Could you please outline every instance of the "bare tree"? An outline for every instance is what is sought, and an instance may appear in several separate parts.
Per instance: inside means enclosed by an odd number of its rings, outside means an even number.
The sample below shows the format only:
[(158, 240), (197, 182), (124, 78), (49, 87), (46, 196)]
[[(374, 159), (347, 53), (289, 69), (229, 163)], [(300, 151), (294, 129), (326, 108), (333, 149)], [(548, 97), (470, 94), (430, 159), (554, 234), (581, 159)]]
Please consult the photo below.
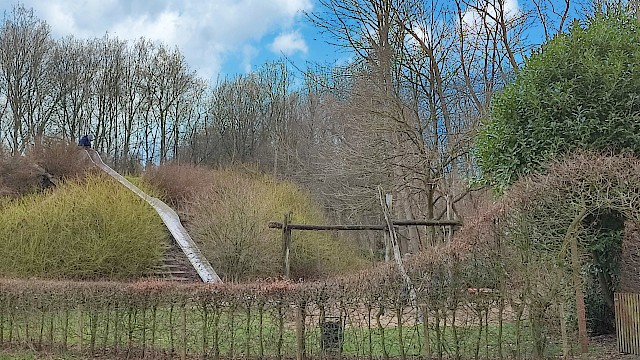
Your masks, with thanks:
[(50, 135), (73, 141), (89, 130), (89, 123), (92, 111), (90, 102), (93, 91), (93, 75), (97, 68), (96, 58), (97, 45), (95, 41), (85, 41), (68, 37), (59, 41), (55, 47), (52, 61), (54, 65), (51, 70), (57, 82), (54, 91), (60, 99), (57, 109), (57, 114), (55, 118), (55, 126)]
[[(143, 109), (143, 105), (147, 101), (148, 92), (144, 91), (144, 87), (142, 86), (145, 67), (149, 60), (152, 44), (148, 41), (144, 39), (139, 39), (133, 46), (129, 47), (125, 54), (125, 65), (123, 69), (122, 90), (121, 115), (124, 121), (122, 121), (122, 147), (121, 162), (128, 163), (132, 156), (132, 153), (138, 153), (140, 146), (140, 142), (136, 134), (141, 131), (139, 122)], [(138, 159), (134, 155), (133, 159)]]
[(298, 110), (300, 98), (296, 93), (290, 92), (289, 72), (282, 61), (266, 64), (256, 72), (230, 79), (221, 80), (213, 87), (207, 100), (207, 112), (198, 117), (204, 121), (202, 129), (195, 135), (197, 139), (192, 145), (202, 148), (198, 152), (198, 161), (217, 164), (238, 163), (253, 163), (265, 170), (269, 169), (276, 175), (286, 176), (295, 148), (296, 139), (299, 134), (294, 125), (304, 117)]
[(554, 34), (563, 32), (565, 29), (571, 8), (572, 4), (570, 0), (565, 0), (559, 5), (557, 1), (547, 0), (532, 0), (533, 6), (533, 10), (532, 12), (536, 22), (539, 23), (542, 28), (546, 40), (550, 40)]
[(9, 116), (4, 122), (9, 125), (10, 130), (7, 134), (11, 151), (14, 155), (23, 152), (28, 143), (38, 141), (44, 133), (51, 114), (52, 101), (48, 96), (47, 89), (50, 85), (47, 72), (49, 64), (52, 46), (48, 25), (35, 17), (33, 11), (20, 6), (15, 6), (9, 18), (6, 17), (0, 32), (0, 71), (1, 81), (10, 111)]
[(158, 126), (160, 140), (159, 147), (159, 161), (164, 162), (170, 155), (168, 149), (172, 148), (170, 141), (178, 136), (180, 118), (173, 117), (181, 99), (187, 92), (194, 81), (195, 74), (189, 70), (183, 56), (175, 49), (170, 51), (163, 46), (159, 46), (156, 51), (145, 74), (148, 93), (150, 97), (149, 102)]
[[(506, 8), (503, 1), (494, 3), (405, 0), (322, 0), (323, 13), (309, 14), (310, 19), (331, 35), (336, 43), (353, 51), (358, 56), (348, 75), (351, 80), (348, 100), (340, 102), (338, 113), (342, 115), (343, 133), (335, 144), (340, 155), (333, 156), (327, 166), (349, 178), (340, 189), (335, 189), (335, 197), (350, 193), (362, 195), (351, 204), (352, 208), (364, 209), (367, 200), (371, 211), (375, 211), (375, 189), (380, 183), (396, 195), (396, 216), (409, 219), (416, 217), (438, 218), (457, 213), (455, 204), (465, 198), (471, 189), (468, 180), (475, 172), (469, 151), (472, 137), (479, 121), (487, 115), (491, 94), (509, 79), (526, 50), (521, 39), (526, 17), (524, 13)], [(414, 230), (407, 235), (403, 251), (414, 252), (435, 240), (435, 233), (421, 233)]]

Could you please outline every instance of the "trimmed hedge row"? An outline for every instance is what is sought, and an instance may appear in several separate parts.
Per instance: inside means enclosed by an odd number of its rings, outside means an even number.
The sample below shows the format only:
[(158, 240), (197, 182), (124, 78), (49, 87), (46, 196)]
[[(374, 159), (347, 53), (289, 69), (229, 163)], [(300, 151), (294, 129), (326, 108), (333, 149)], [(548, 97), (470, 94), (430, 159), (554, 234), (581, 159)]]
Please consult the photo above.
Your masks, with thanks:
[(440, 283), (417, 281), (418, 297), (416, 302), (410, 301), (405, 286), (390, 268), (384, 267), (366, 275), (329, 282), (297, 283), (279, 281), (240, 285), (179, 284), (161, 281), (149, 281), (133, 283), (99, 282), (59, 282), (32, 280), (0, 280), (0, 346), (21, 346), (52, 351), (70, 351), (92, 356), (158, 358), (184, 358), (196, 356), (202, 358), (320, 358), (342, 356), (373, 358), (401, 358), (423, 356), (435, 358), (492, 358), (531, 354), (532, 350), (525, 307), (514, 310), (500, 292), (468, 289), (462, 284)]

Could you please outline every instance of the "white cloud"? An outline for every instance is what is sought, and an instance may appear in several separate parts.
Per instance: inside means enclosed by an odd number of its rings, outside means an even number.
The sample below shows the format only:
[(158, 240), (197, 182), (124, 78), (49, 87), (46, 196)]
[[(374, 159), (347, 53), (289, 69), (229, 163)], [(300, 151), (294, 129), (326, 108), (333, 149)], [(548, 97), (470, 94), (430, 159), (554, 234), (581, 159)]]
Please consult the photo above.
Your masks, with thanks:
[(295, 31), (293, 32), (283, 33), (277, 36), (274, 40), (270, 46), (271, 50), (275, 53), (282, 53), (289, 56), (293, 55), (296, 52), (300, 52), (304, 54), (308, 53), (308, 47), (302, 36), (299, 32)]
[(250, 45), (246, 45), (243, 47), (242, 54), (242, 62), (241, 66), (244, 72), (246, 73), (250, 73), (253, 69), (252, 62), (253, 62), (253, 58), (257, 55), (258, 51), (256, 48)]
[[(311, 0), (115, 0), (23, 0), (24, 5), (34, 9), (38, 17), (44, 20), (50, 25), (54, 36), (61, 37), (71, 35), (81, 38), (103, 37), (106, 33), (120, 38), (130, 40), (142, 37), (152, 40), (161, 41), (170, 46), (178, 46), (187, 59), (188, 63), (202, 75), (210, 74), (216, 76), (226, 59), (234, 57), (249, 59), (255, 56), (254, 51), (247, 51), (247, 46), (256, 47), (256, 52), (270, 50), (266, 48), (258, 48), (259, 44), (274, 33), (295, 34), (290, 32), (303, 11), (310, 11), (313, 5)], [(279, 49), (286, 53), (294, 51), (306, 52), (306, 45), (299, 34), (274, 41), (273, 45), (280, 44)]]
[(77, 33), (78, 31), (75, 26), (75, 22), (72, 16), (67, 12), (58, 4), (52, 4), (48, 11), (49, 17), (47, 22), (55, 29), (62, 34), (70, 34)]
[(488, 0), (480, 2), (481, 9), (469, 8), (463, 15), (462, 22), (464, 30), (476, 34), (480, 33), (485, 26), (495, 24), (494, 19), (498, 17), (500, 6), (500, 1), (504, 1), (502, 8), (504, 19), (508, 21), (513, 19), (520, 14), (518, 0)]
[(421, 46), (418, 40), (422, 41), (428, 44), (432, 36), (430, 29), (425, 30), (423, 27), (416, 25), (412, 29), (416, 36), (408, 34), (405, 37), (405, 42), (414, 47), (419, 47)]
[(121, 21), (113, 26), (110, 30), (111, 34), (121, 39), (134, 40), (143, 37), (156, 40), (167, 44), (184, 45), (186, 38), (178, 39), (180, 18), (178, 14), (173, 12), (162, 12), (159, 16), (152, 18), (148, 16), (130, 17)]
[(296, 15), (299, 11), (304, 10), (310, 10), (312, 6), (311, 0), (273, 0), (271, 1), (262, 1), (265, 2), (272, 2), (277, 7), (284, 10), (290, 15)]

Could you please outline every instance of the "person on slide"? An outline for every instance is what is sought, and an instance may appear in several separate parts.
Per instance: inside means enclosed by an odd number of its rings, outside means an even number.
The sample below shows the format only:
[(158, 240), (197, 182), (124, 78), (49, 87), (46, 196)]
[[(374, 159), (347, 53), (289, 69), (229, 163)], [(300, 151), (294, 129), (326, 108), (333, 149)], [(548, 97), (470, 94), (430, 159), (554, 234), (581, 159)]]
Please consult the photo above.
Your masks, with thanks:
[(85, 135), (80, 138), (78, 145), (79, 146), (86, 148), (91, 148), (91, 141), (93, 140), (93, 136), (90, 134), (86, 135)]

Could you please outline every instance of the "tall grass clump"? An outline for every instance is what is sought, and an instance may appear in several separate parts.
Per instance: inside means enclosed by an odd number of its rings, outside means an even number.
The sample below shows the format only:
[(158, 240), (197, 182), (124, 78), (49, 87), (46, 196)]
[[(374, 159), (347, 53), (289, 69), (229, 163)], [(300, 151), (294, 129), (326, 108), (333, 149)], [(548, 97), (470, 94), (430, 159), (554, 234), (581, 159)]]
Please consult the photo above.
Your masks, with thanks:
[[(291, 183), (278, 181), (269, 176), (230, 170), (217, 170), (212, 173), (210, 186), (205, 191), (200, 191), (188, 205), (189, 226), (190, 234), (202, 245), (201, 249), (219, 273), (229, 281), (238, 281), (282, 275), (282, 248), (281, 231), (267, 228), (268, 223), (275, 220), (281, 221), (285, 213), (292, 212), (294, 222), (314, 224), (325, 222), (321, 210), (312, 200), (308, 193)], [(354, 246), (344, 239), (339, 239), (327, 233), (317, 232), (293, 232), (291, 258), (291, 276), (297, 278), (312, 278), (323, 277), (358, 269), (365, 265), (366, 261)]]
[(85, 152), (80, 150), (75, 145), (53, 139), (48, 139), (44, 142), (32, 146), (26, 150), (26, 156), (18, 155), (11, 155), (4, 149), (0, 148), (0, 202), (4, 202), (9, 198), (17, 198), (24, 195), (36, 193), (54, 186), (62, 180), (82, 178), (93, 168)]
[(23, 157), (17, 156), (0, 157), (0, 198), (13, 198), (38, 191), (41, 187), (41, 181), (38, 170), (28, 160)]
[(59, 186), (53, 191), (23, 197), (10, 202), (0, 209), (0, 253), (4, 255), (0, 265), (0, 276), (11, 277), (22, 277), (84, 279), (130, 279), (142, 275), (159, 262), (164, 250), (163, 240), (167, 236), (161, 221), (152, 208), (116, 182), (105, 176), (90, 175), (84, 180), (70, 181)]
[(50, 139), (42, 143), (35, 145), (29, 150), (27, 158), (33, 163), (38, 165), (43, 168), (46, 172), (60, 179), (70, 179), (83, 177), (93, 167), (86, 153), (75, 144), (70, 144), (64, 141), (54, 139)]
[(163, 193), (163, 200), (173, 207), (182, 210), (186, 203), (190, 202), (197, 193), (201, 192), (209, 186), (212, 180), (212, 172), (205, 168), (192, 165), (183, 165), (175, 163), (168, 163), (160, 166), (147, 168), (143, 174), (143, 180)]

